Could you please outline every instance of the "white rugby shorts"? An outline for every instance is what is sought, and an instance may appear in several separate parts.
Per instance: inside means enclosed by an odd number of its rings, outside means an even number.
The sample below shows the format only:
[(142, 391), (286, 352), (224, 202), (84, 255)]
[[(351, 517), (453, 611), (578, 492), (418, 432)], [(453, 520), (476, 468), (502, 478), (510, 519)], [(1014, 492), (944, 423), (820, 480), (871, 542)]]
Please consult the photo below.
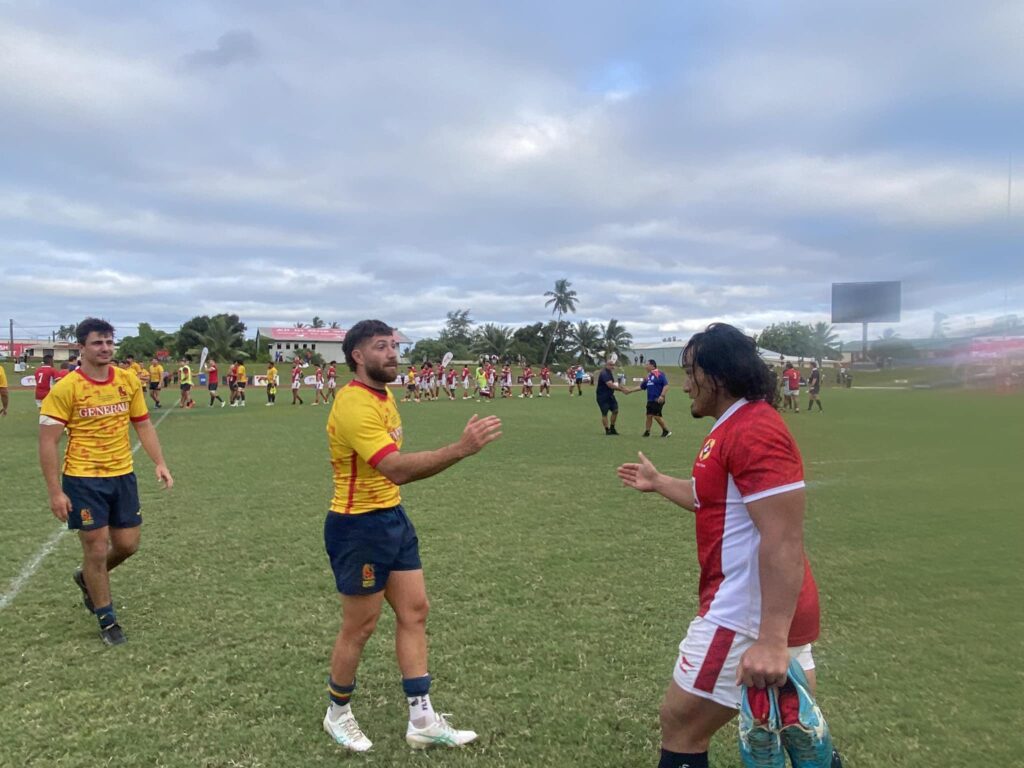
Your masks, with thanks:
[[(673, 681), (682, 689), (697, 696), (710, 699), (724, 706), (739, 709), (741, 704), (741, 687), (735, 682), (741, 656), (754, 644), (756, 639), (719, 626), (701, 617), (696, 617), (688, 627), (687, 633), (679, 647), (679, 652), (673, 672)], [(815, 666), (812, 654), (812, 644), (789, 648), (790, 656), (798, 661), (805, 671), (813, 670)]]
[(293, 380), (291, 384), (291, 389), (294, 390), (299, 390), (301, 386), (301, 381), (299, 380)]

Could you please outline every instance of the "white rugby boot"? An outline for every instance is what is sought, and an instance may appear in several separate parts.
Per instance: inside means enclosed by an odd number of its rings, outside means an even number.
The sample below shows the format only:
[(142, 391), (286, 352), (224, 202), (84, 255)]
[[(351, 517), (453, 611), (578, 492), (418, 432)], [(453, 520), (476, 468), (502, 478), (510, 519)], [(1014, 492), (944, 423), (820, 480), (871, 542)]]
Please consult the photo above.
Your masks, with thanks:
[(407, 728), (406, 741), (414, 749), (426, 749), (432, 746), (460, 747), (471, 742), (477, 738), (477, 733), (470, 730), (456, 730), (447, 720), (448, 714), (439, 714), (435, 721), (422, 728), (418, 728), (410, 721)]

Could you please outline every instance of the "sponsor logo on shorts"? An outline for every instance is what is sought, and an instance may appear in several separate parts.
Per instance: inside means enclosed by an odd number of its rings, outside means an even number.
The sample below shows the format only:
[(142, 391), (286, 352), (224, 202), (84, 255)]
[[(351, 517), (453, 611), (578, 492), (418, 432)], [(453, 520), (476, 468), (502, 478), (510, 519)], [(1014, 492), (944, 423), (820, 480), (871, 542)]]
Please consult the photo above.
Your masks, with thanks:
[(696, 667), (684, 656), (680, 657), (679, 667), (681, 671), (685, 674), (689, 674)]
[(717, 441), (713, 438), (709, 438), (704, 444), (702, 448), (699, 456), (699, 460), (703, 461), (707, 460)]
[(83, 525), (92, 525), (94, 521), (91, 514), (91, 510), (89, 508), (85, 508), (80, 511), (80, 515), (81, 521)]
[(376, 582), (374, 564), (363, 564), (362, 571), (362, 586), (365, 588), (373, 587)]

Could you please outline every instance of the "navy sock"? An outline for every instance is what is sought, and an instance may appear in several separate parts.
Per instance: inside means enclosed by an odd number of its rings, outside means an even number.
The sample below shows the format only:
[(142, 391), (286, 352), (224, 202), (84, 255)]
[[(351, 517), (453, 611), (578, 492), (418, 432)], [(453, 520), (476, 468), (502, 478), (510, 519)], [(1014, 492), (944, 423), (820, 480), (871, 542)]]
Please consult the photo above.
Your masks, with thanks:
[(428, 674), (423, 676), (414, 678), (402, 678), (402, 684), (403, 690), (407, 698), (423, 696), (429, 694), (431, 682), (431, 676)]
[(352, 695), (356, 687), (355, 680), (351, 685), (345, 686), (339, 685), (332, 680), (334, 679), (329, 679), (328, 690), (330, 701), (334, 704), (340, 706), (344, 706), (349, 704)]
[(709, 768), (708, 756), (708, 752), (696, 753), (677, 753), (662, 749), (658, 768)]
[(117, 623), (114, 608), (112, 603), (105, 606), (95, 608), (94, 612), (98, 620), (101, 629), (105, 629)]

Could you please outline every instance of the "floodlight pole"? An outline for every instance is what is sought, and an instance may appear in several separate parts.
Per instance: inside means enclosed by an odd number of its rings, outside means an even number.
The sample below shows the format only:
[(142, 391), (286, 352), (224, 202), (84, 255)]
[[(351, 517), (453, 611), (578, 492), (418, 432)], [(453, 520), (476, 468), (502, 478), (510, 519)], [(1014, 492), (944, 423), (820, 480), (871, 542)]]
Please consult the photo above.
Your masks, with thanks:
[(867, 362), (868, 338), (868, 323), (864, 322), (862, 325), (862, 362)]

